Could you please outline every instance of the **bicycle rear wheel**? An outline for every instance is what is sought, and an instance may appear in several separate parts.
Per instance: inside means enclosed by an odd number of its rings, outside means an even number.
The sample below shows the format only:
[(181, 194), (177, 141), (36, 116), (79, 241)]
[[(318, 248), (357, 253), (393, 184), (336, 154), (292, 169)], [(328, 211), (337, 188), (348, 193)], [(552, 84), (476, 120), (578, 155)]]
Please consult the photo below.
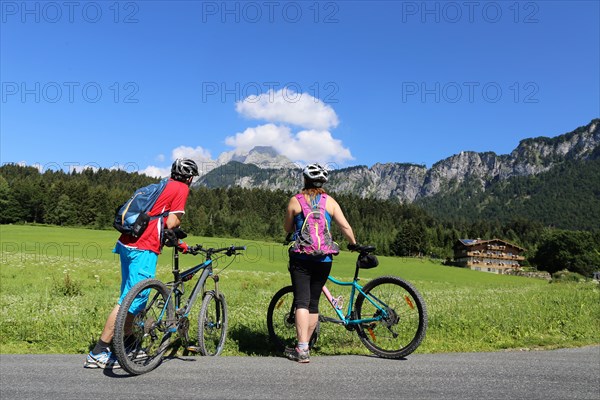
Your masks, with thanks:
[(211, 290), (205, 294), (199, 316), (198, 327), (198, 334), (200, 353), (205, 356), (217, 356), (222, 352), (226, 340), (228, 324), (227, 306), (224, 295), (221, 292), (218, 296), (215, 292)]
[[(409, 283), (397, 277), (389, 276), (383, 276), (375, 279), (366, 284), (363, 289), (368, 298), (361, 294), (357, 298), (355, 309), (357, 319), (379, 318), (378, 321), (357, 325), (357, 331), (362, 342), (372, 353), (384, 358), (402, 358), (414, 352), (425, 337), (427, 326), (427, 313), (425, 303), (418, 291)], [(382, 308), (385, 312), (381, 311), (378, 307)]]
[(165, 284), (155, 279), (147, 279), (138, 283), (128, 292), (121, 305), (117, 316), (113, 341), (113, 348), (121, 367), (131, 374), (138, 375), (151, 371), (162, 362), (163, 356), (171, 341), (175, 323), (174, 312), (174, 307), (170, 299), (170, 292)]
[[(276, 346), (278, 350), (282, 351), (287, 347), (292, 347), (296, 345), (297, 337), (295, 323), (295, 313), (293, 289), (291, 285), (279, 290), (273, 297), (270, 302), (267, 313), (267, 324), (270, 341)], [(318, 322), (309, 342), (309, 347), (313, 348), (317, 341), (320, 329), (320, 323)]]

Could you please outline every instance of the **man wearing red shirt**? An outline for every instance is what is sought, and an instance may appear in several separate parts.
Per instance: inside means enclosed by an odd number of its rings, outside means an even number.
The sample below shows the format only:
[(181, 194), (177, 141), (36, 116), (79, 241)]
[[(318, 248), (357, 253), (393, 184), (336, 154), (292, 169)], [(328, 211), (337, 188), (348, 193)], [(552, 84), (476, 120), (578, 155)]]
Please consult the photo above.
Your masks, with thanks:
[[(120, 255), (122, 279), (121, 286), (121, 294), (118, 302), (109, 315), (99, 340), (94, 348), (88, 355), (84, 364), (84, 368), (119, 368), (116, 358), (110, 350), (109, 346), (114, 334), (114, 326), (120, 305), (127, 293), (134, 285), (142, 280), (155, 277), (157, 261), (162, 247), (161, 239), (163, 230), (176, 228), (180, 225), (189, 192), (189, 187), (194, 176), (199, 176), (198, 168), (195, 162), (189, 159), (177, 159), (173, 164), (171, 170), (171, 177), (163, 191), (148, 214), (152, 216), (168, 213), (168, 217), (151, 219), (145, 231), (138, 238), (125, 234), (121, 235), (113, 251)], [(143, 309), (147, 299), (139, 297), (135, 300), (130, 311), (134, 315)]]

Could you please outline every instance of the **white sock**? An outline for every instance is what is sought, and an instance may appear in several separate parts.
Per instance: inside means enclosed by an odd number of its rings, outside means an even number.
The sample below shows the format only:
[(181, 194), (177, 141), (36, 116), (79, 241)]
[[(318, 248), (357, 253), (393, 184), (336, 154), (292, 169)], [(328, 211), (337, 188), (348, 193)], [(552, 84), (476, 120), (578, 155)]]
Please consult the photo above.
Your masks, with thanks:
[(297, 346), (299, 350), (305, 351), (309, 350), (309, 347), (308, 342), (298, 342), (298, 346)]

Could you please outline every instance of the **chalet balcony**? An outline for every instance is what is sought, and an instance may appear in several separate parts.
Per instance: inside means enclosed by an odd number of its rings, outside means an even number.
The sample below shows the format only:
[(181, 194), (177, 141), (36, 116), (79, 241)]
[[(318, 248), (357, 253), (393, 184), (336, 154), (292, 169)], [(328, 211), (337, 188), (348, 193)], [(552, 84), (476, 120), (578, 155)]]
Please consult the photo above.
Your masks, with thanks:
[(526, 259), (524, 256), (504, 254), (497, 254), (485, 252), (476, 251), (472, 251), (465, 254), (469, 257), (488, 258), (489, 258), (509, 260), (517, 260), (521, 261)]

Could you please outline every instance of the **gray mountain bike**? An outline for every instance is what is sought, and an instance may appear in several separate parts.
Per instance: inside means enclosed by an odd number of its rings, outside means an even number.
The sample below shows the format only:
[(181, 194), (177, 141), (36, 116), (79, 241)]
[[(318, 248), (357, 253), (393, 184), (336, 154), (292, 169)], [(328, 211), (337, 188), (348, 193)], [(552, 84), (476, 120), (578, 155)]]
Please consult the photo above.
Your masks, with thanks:
[[(156, 279), (147, 279), (138, 283), (128, 292), (121, 305), (117, 316), (113, 341), (113, 349), (122, 368), (131, 374), (138, 375), (151, 371), (161, 363), (167, 350), (173, 345), (175, 335), (179, 336), (185, 351), (210, 356), (217, 356), (222, 352), (227, 335), (228, 319), (227, 305), (224, 294), (218, 289), (219, 276), (213, 272), (213, 264), (220, 257), (238, 255), (245, 247), (204, 248), (200, 245), (190, 246), (188, 253), (194, 255), (201, 254), (205, 256), (205, 261), (184, 271), (179, 271), (179, 248), (173, 245), (173, 281), (164, 283)], [(198, 315), (197, 325), (191, 324), (192, 312), (199, 297), (203, 299)], [(186, 298), (185, 284), (193, 278), (197, 273), (201, 275)], [(206, 289), (208, 278), (214, 282), (214, 288)], [(185, 237), (184, 231), (177, 231), (177, 239)]]

